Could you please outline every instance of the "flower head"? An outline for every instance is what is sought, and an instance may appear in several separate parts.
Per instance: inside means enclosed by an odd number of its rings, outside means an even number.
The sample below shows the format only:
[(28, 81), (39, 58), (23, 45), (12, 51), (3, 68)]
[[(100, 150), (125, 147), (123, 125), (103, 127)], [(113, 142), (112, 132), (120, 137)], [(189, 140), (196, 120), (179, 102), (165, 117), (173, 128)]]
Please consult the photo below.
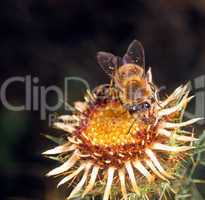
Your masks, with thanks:
[(108, 87), (109, 94), (101, 98), (97, 91), (90, 92), (89, 90), (85, 96), (85, 102), (75, 102), (75, 112), (71, 115), (66, 115), (60, 116), (53, 126), (66, 132), (67, 136), (67, 141), (61, 145), (42, 153), (46, 155), (60, 155), (64, 163), (47, 174), (49, 176), (64, 176), (57, 186), (70, 182), (78, 176), (79, 180), (67, 199), (75, 198), (76, 194), (81, 196), (90, 195), (94, 196), (98, 195), (102, 195), (104, 200), (108, 200), (113, 194), (118, 197), (126, 199), (132, 194), (145, 199), (149, 199), (154, 193), (158, 193), (162, 184), (170, 182), (176, 178), (176, 173), (182, 161), (194, 147), (193, 142), (197, 140), (193, 135), (192, 131), (185, 131), (184, 127), (187, 127), (201, 119), (197, 118), (182, 122), (183, 113), (187, 103), (193, 98), (188, 96), (189, 92), (188, 85), (178, 87), (173, 93), (163, 100), (159, 99), (152, 103), (152, 107), (146, 114), (135, 116), (127, 110), (117, 96), (113, 87)]

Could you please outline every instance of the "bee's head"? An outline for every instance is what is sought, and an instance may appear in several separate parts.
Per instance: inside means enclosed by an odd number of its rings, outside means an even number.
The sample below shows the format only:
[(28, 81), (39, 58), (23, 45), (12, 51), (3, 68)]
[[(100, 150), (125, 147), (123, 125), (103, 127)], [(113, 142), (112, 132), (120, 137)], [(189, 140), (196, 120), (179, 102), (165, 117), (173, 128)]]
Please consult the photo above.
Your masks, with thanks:
[(125, 108), (130, 112), (128, 113), (132, 114), (140, 112), (144, 112), (150, 109), (151, 106), (150, 103), (149, 103), (147, 101), (137, 104), (129, 105), (125, 105)]

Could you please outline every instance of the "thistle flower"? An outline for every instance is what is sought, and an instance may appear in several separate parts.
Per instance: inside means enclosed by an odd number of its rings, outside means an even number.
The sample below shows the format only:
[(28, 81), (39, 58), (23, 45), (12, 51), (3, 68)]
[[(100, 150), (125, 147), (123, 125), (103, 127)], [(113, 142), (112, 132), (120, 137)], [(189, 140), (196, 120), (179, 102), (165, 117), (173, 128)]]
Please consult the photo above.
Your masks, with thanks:
[(78, 181), (67, 199), (75, 198), (77, 194), (82, 197), (87, 195), (94, 196), (103, 196), (103, 200), (107, 200), (113, 197), (127, 199), (132, 195), (140, 199), (151, 199), (154, 195), (159, 194), (163, 184), (170, 183), (178, 178), (177, 171), (181, 167), (182, 161), (186, 159), (194, 147), (194, 143), (197, 139), (192, 132), (184, 129), (201, 119), (197, 118), (182, 122), (183, 114), (188, 102), (193, 98), (188, 96), (189, 92), (188, 85), (184, 85), (179, 87), (170, 95), (166, 98), (153, 103), (152, 108), (147, 114), (148, 120), (139, 119), (132, 115), (123, 105), (116, 95), (110, 84), (110, 94), (103, 98), (99, 98), (99, 94), (95, 92), (87, 91), (84, 102), (75, 102), (75, 112), (71, 115), (64, 115), (59, 117), (57, 122), (53, 123), (55, 127), (64, 131), (67, 135), (67, 139), (65, 143), (52, 149), (45, 151), (43, 155), (57, 155), (62, 159), (63, 164), (47, 173), (47, 176), (63, 176), (62, 180), (58, 183), (58, 186), (68, 183), (78, 177)]

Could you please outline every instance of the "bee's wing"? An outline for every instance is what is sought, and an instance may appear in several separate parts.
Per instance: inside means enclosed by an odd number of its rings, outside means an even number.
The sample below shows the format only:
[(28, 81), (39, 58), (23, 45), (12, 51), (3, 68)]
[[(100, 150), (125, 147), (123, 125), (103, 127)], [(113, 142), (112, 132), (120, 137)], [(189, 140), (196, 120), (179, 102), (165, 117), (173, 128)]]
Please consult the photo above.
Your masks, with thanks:
[(119, 67), (122, 63), (122, 59), (119, 57), (113, 55), (113, 54), (106, 52), (98, 52), (97, 55), (97, 59), (98, 63), (105, 72), (112, 77), (114, 73), (118, 66)]
[(144, 68), (145, 66), (145, 58), (144, 49), (142, 45), (139, 41), (135, 40), (133, 40), (128, 47), (127, 51), (123, 58), (123, 62), (126, 63), (131, 63), (136, 64)]

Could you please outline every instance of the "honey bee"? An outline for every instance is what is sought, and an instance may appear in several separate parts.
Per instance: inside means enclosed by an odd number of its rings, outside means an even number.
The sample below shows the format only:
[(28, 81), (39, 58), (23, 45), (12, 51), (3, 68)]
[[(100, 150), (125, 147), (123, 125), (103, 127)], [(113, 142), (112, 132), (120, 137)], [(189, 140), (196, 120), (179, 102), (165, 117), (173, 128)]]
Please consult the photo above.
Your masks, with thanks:
[(145, 69), (145, 60), (144, 49), (140, 42), (134, 39), (129, 46), (125, 54), (122, 58), (107, 52), (97, 52), (97, 60), (99, 64), (102, 68), (111, 78), (111, 82), (113, 82), (113, 86), (118, 89), (118, 96), (120, 101), (125, 108), (132, 114), (136, 114), (141, 112), (145, 112), (151, 109), (152, 102), (155, 100), (154, 95), (154, 89), (155, 87), (152, 82), (152, 78), (151, 69), (148, 70), (146, 74)]

